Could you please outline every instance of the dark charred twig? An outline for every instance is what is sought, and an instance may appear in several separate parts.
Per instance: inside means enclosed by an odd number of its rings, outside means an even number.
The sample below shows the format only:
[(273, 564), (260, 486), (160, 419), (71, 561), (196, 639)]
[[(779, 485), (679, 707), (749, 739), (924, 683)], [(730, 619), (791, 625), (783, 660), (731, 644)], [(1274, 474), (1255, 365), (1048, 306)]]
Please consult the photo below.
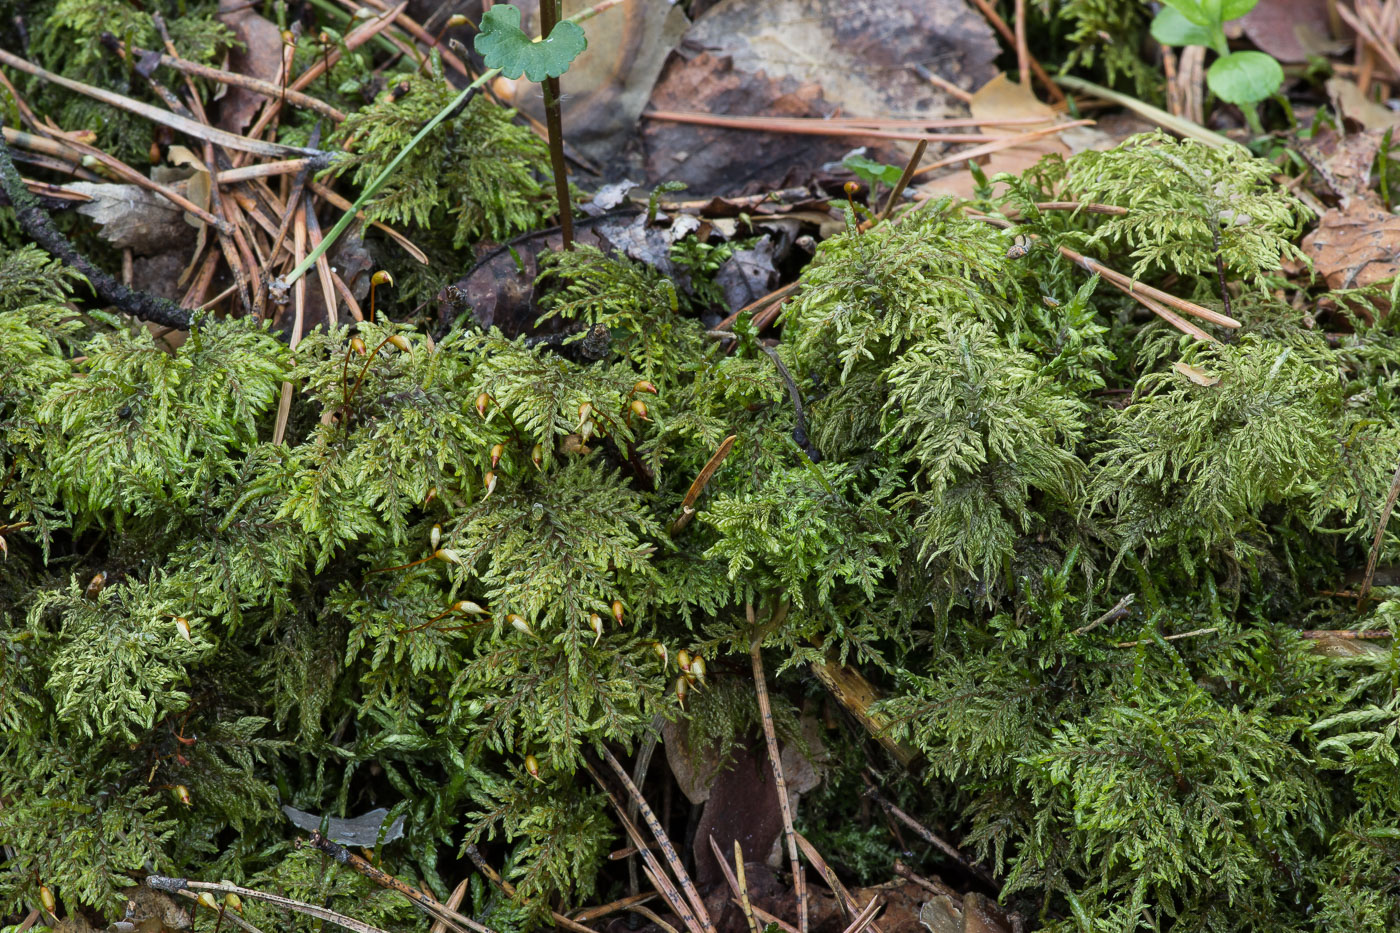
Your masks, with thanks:
[(1000, 890), (1000, 886), (993, 875), (984, 867), (972, 861), (954, 846), (939, 837), (890, 801), (886, 800), (878, 791), (868, 775), (863, 775), (867, 788), (867, 794), (889, 814), (915, 832), (918, 836), (938, 849), (976, 877), (996, 890)]
[(1223, 313), (1228, 317), (1232, 316), (1231, 298), (1227, 284), (1226, 274), (1221, 247), (1219, 226), (1216, 215), (1213, 211), (1209, 216), (1214, 251), (1217, 276), (1221, 294)]
[(232, 893), (244, 899), (260, 900), (337, 925), (356, 933), (386, 933), (380, 928), (325, 908), (277, 895), (232, 884), (203, 882), (152, 874), (145, 879), (146, 885), (154, 890), (175, 894), (188, 889), (221, 893)]
[(128, 288), (78, 253), (64, 235), (55, 228), (51, 219), (25, 184), (14, 165), (8, 147), (0, 136), (0, 184), (14, 209), (21, 228), (28, 237), (52, 255), (85, 276), (101, 301), (140, 320), (178, 329), (189, 329), (190, 313), (169, 300)]
[(793, 377), (774, 349), (760, 343), (761, 348), (774, 363), (788, 390), (795, 412), (795, 425), (792, 435), (793, 439), (814, 464), (822, 460), (822, 452), (810, 441), (807, 431), (807, 425), (800, 392)]
[(1400, 464), (1397, 464), (1390, 489), (1381, 513), (1378, 525), (1369, 554), (1365, 574), (1358, 594), (1357, 609), (1359, 612), (1363, 607), (1372, 585), (1385, 531), (1396, 502), (1400, 495)]
[(1125, 616), (1135, 600), (1135, 594), (1128, 594), (1120, 599), (1114, 606), (1091, 622), (1073, 631), (1072, 635), (1082, 635), (1107, 622), (1115, 621)]
[(459, 930), (468, 930), (474, 933), (495, 933), (490, 928), (453, 910), (426, 893), (381, 870), (359, 856), (350, 852), (342, 846), (317, 832), (313, 832), (310, 837), (310, 844), (340, 864), (350, 868), (380, 886), (403, 895), (431, 917)]
[(779, 800), (798, 909), (798, 925), (801, 933), (808, 933), (808, 902), (805, 875), (799, 858), (793, 816), (782, 766), (780, 751), (776, 735), (761, 654), (762, 638), (755, 632), (750, 651), (752, 669), (761, 721)]
[(528, 347), (543, 347), (574, 361), (585, 364), (597, 362), (607, 357), (611, 347), (611, 335), (607, 326), (599, 323), (586, 330), (575, 330), (563, 333), (535, 336), (526, 338), (525, 342)]

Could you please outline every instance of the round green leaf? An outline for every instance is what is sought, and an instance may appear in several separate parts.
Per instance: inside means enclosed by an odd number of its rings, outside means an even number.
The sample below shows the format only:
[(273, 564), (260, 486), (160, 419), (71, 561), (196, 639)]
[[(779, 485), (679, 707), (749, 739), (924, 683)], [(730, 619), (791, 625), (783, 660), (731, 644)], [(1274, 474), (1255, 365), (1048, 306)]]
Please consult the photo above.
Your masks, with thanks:
[(1164, 6), (1173, 9), (1190, 22), (1204, 27), (1210, 25), (1211, 19), (1199, 0), (1163, 0)]
[(1153, 20), (1150, 29), (1152, 37), (1162, 44), (1170, 46), (1189, 46), (1193, 45), (1210, 46), (1210, 34), (1208, 28), (1193, 23), (1174, 8), (1164, 6)]
[(1257, 4), (1259, 0), (1222, 0), (1222, 20), (1227, 21), (1242, 17), (1249, 13)]
[(488, 68), (499, 68), (507, 78), (517, 79), (523, 74), (532, 82), (542, 82), (548, 77), (559, 77), (567, 71), (572, 61), (587, 48), (587, 42), (582, 28), (569, 21), (560, 21), (545, 40), (534, 42), (520, 27), (520, 9), (508, 4), (496, 4), (482, 16), (481, 29), (474, 41), (475, 50), (482, 55)]
[(1256, 51), (1241, 51), (1222, 56), (1207, 71), (1207, 83), (1211, 91), (1222, 100), (1239, 105), (1252, 105), (1267, 98), (1279, 89), (1284, 79), (1283, 70), (1277, 61), (1267, 54)]

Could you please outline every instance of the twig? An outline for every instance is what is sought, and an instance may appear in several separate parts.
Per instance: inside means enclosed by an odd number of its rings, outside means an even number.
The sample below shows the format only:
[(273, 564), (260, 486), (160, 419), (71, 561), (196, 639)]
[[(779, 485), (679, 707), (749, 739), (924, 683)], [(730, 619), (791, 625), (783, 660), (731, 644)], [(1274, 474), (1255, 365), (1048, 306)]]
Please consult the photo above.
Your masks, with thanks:
[[(1217, 627), (1209, 627), (1163, 637), (1163, 641), (1168, 642), (1216, 633), (1220, 629)], [(1123, 648), (1136, 647), (1143, 644), (1152, 644), (1152, 640), (1136, 640), (1116, 643), (1114, 647)]]
[(1023, 87), (1027, 87), (1031, 76), (1029, 68), (1030, 55), (1028, 45), (1026, 27), (1026, 7), (1025, 0), (1014, 0), (1014, 42), (1017, 60), (1018, 72), (1018, 81)]
[[(634, 763), (633, 774), (633, 783), (639, 788), (643, 786), (664, 722), (663, 714), (658, 713), (653, 717), (644, 740)], [(641, 894), (636, 869), (636, 860), (628, 857), (629, 894), (635, 896)], [(638, 815), (638, 802), (634, 799), (629, 799), (627, 810), (628, 819), (634, 822)]]
[[(572, 206), (563, 149), (561, 94), (559, 77), (547, 77), (542, 84), (551, 166), (558, 206), (562, 248), (566, 253), (573, 250)], [(560, 14), (560, 0), (539, 0), (539, 11), (541, 35), (549, 38), (558, 22)]]
[(1392, 638), (1393, 634), (1389, 631), (1379, 630), (1303, 630), (1298, 633), (1300, 637), (1307, 639), (1315, 639), (1332, 638), (1350, 640), (1380, 640)]
[(1102, 624), (1119, 619), (1125, 616), (1135, 600), (1135, 594), (1131, 593), (1123, 597), (1110, 609), (1089, 623), (1073, 631), (1072, 635), (1082, 635), (1086, 634)]
[(178, 329), (189, 329), (190, 313), (169, 300), (128, 288), (78, 253), (64, 235), (55, 228), (51, 219), (27, 187), (13, 164), (8, 147), (0, 136), (0, 184), (14, 209), (18, 223), (28, 238), (87, 278), (98, 298), (104, 303), (140, 320)]
[(1386, 528), (1397, 500), (1400, 496), (1400, 464), (1397, 464), (1390, 489), (1382, 510), (1376, 532), (1371, 547), (1365, 573), (1358, 596), (1357, 611), (1361, 610), (1371, 588)]
[(712, 477), (729, 454), (737, 439), (737, 435), (730, 435), (723, 440), (714, 454), (710, 457), (688, 489), (681, 505), (680, 515), (673, 522), (668, 532), (669, 536), (673, 537), (685, 528), (696, 513), (694, 505)]
[(675, 928), (650, 909), (640, 905), (634, 905), (627, 908), (627, 909), (640, 915), (651, 921), (667, 933), (680, 933)]
[(729, 865), (711, 833), (708, 839), (714, 855), (728, 884), (734, 893), (736, 901), (740, 906), (748, 924), (751, 933), (760, 933), (748, 892), (744, 873), (742, 848), (738, 840), (734, 839), (735, 870), (731, 870)]
[(809, 439), (801, 395), (794, 379), (774, 348), (761, 343), (760, 347), (773, 362), (776, 367), (788, 390), (795, 413), (795, 424), (792, 434), (793, 440), (814, 465), (822, 460), (822, 453)]
[[(204, 65), (169, 54), (159, 54), (159, 64), (190, 76), (203, 78), (224, 84), (241, 88), (268, 98), (283, 97), (284, 89), (274, 84), (257, 78)], [(334, 107), (299, 91), (285, 89), (285, 100), (292, 105), (317, 112), (337, 122), (343, 121), (347, 115)], [(153, 53), (132, 45), (130, 52), (140, 58)]]
[[(470, 845), (465, 849), (466, 853), (480, 871), (484, 874), (508, 896), (514, 898), (518, 897), (515, 887), (503, 878), (487, 863), (475, 845)], [(574, 933), (597, 933), (594, 930), (551, 909), (549, 913), (556, 924)]]
[[(972, 0), (978, 9), (988, 21), (1002, 36), (1005, 41), (1015, 46), (1017, 42), (1016, 37), (1011, 29), (988, 0)], [(1042, 84), (1053, 99), (1062, 104), (1065, 100), (1065, 95), (1045, 71), (1036, 59), (1027, 55), (1031, 72)]]
[(880, 221), (888, 220), (902, 193), (912, 179), (927, 148), (928, 140), (920, 140), (897, 182), (891, 191), (888, 199), (879, 217)]
[(757, 299), (726, 317), (717, 324), (714, 329), (722, 331), (730, 329), (738, 318), (745, 313), (751, 313), (787, 298), (797, 291), (800, 286), (800, 281), (795, 281)]
[(448, 907), (430, 895), (381, 870), (359, 856), (350, 852), (342, 846), (317, 832), (313, 832), (310, 837), (310, 844), (332, 858), (336, 862), (353, 870), (378, 885), (403, 895), (422, 910), (440, 921), (460, 930), (469, 930), (475, 933), (495, 933), (490, 928)]
[[(854, 898), (812, 844), (800, 834), (794, 835), (805, 856), (817, 869), (829, 887), (836, 895), (843, 909), (852, 922), (860, 918), (876, 899), (873, 895), (870, 903), (863, 909), (858, 906)], [(874, 933), (881, 933), (880, 928), (871, 921), (869, 924)]]
[(909, 66), (918, 76), (949, 94), (964, 103), (969, 103), (973, 98), (973, 94), (933, 72), (919, 62)]
[(667, 901), (672, 909), (692, 933), (712, 933), (712, 928), (702, 927), (686, 899), (666, 876), (655, 856), (650, 850), (634, 822), (627, 817), (626, 809), (592, 764), (585, 758), (583, 762), (590, 775), (609, 799), (620, 820), (627, 835), (638, 848), (643, 861), (643, 867), (655, 887)]
[(315, 150), (268, 142), (227, 132), (133, 99), (52, 73), (0, 48), (0, 63), (101, 102), (186, 134), (197, 139), (209, 141), (224, 147), (267, 157), (285, 157), (289, 155), (315, 156), (322, 154)]
[(1045, 136), (1053, 134), (1075, 127), (1092, 125), (1095, 121), (1083, 119), (1055, 123), (1049, 126), (1015, 135), (997, 138), (992, 136), (993, 141), (967, 149), (958, 151), (924, 166), (915, 173), (916, 177), (926, 174), (940, 168), (1032, 142)]
[(813, 661), (809, 668), (828, 691), (861, 725), (873, 738), (902, 764), (907, 767), (917, 759), (919, 754), (915, 749), (892, 738), (889, 729), (890, 725), (885, 716), (872, 708), (880, 696), (875, 687), (861, 674), (853, 668), (840, 664), (834, 653), (829, 653), (825, 661)]
[(893, 869), (896, 874), (921, 886), (935, 895), (944, 895), (957, 902), (961, 902), (961, 894), (938, 879), (929, 879), (918, 874), (911, 869), (901, 859), (895, 859)]
[[(905, 131), (911, 138), (920, 138), (934, 130), (990, 126), (1038, 125), (1045, 122), (1045, 117), (1009, 117), (992, 119), (965, 117), (938, 119), (835, 117), (790, 117), (759, 115), (716, 114), (705, 111), (684, 111), (653, 109), (642, 114), (643, 118), (726, 128), (763, 130), (772, 131), (775, 126), (800, 134), (815, 133), (815, 129), (826, 128), (834, 132), (820, 135), (863, 135), (863, 131)], [(976, 136), (972, 139), (987, 139), (987, 136)], [(944, 138), (934, 134), (933, 141)]]
[(913, 831), (920, 837), (951, 858), (965, 869), (996, 890), (1000, 890), (1000, 885), (990, 871), (968, 858), (957, 848), (939, 837), (892, 802), (887, 800), (880, 794), (869, 776), (862, 774), (867, 787), (867, 795), (873, 799), (890, 815)]
[(221, 893), (232, 893), (244, 899), (260, 900), (337, 925), (356, 933), (386, 933), (380, 928), (325, 908), (277, 895), (232, 884), (204, 882), (152, 874), (146, 877), (145, 884), (152, 889), (172, 894), (188, 889)]
[[(454, 888), (445, 904), (449, 908), (455, 911), (460, 905), (468, 889), (471, 876), (467, 874)], [(439, 918), (435, 920), (428, 933), (446, 933), (447, 922)]]
[(658, 896), (655, 892), (646, 892), (635, 895), (624, 897), (606, 904), (584, 909), (575, 913), (573, 919), (581, 923), (601, 918), (646, 902)]
[(881, 906), (877, 897), (872, 896), (871, 900), (861, 912), (853, 920), (843, 933), (860, 933), (868, 928), (874, 928), (874, 919)]
[[(355, 219), (362, 221), (366, 219), (363, 211), (355, 208), (350, 201), (337, 193), (332, 189), (312, 179), (307, 181), (307, 186), (316, 194), (340, 210), (354, 213)], [(427, 265), (429, 261), (426, 254), (402, 233), (378, 221), (369, 221), (368, 225), (384, 233), (400, 245), (414, 260), (423, 265)]]
[(671, 842), (651, 808), (615, 757), (605, 746), (599, 749), (602, 757), (620, 780), (631, 798), (637, 803), (640, 812), (661, 849), (663, 855), (694, 910), (694, 915), (706, 933), (714, 933), (714, 928), (704, 903), (684, 867)]
[(764, 733), (783, 820), (784, 831), (793, 878), (798, 910), (798, 924), (800, 933), (807, 933), (809, 920), (808, 913), (808, 898), (803, 868), (799, 859), (792, 810), (787, 790), (766, 682), (761, 653), (761, 637), (754, 637), (751, 643), (750, 654), (756, 694)]
[[(1069, 89), (1094, 96), (1126, 108), (1180, 136), (1192, 138), (1214, 148), (1238, 146), (1234, 141), (1220, 134), (1210, 131), (1191, 121), (1180, 118), (1129, 95), (1119, 93), (1076, 77), (1060, 75), (1055, 79), (1057, 83)], [(985, 2), (985, 0), (974, 0), (974, 2)]]

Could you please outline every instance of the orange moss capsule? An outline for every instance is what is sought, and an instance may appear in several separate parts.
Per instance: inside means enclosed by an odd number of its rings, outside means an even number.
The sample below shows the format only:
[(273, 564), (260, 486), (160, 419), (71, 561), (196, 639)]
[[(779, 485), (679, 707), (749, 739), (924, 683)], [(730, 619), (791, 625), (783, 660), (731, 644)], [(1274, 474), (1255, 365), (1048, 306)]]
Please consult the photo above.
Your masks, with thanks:
[(518, 631), (527, 635), (534, 636), (534, 631), (528, 621), (518, 614), (511, 613), (506, 616), (506, 621)]
[(643, 421), (650, 421), (648, 410), (646, 404), (640, 399), (634, 399), (630, 404), (630, 410)]
[(497, 443), (490, 449), (490, 461), (491, 469), (494, 470), (498, 465), (503, 454), (504, 448), (502, 444)]
[(689, 674), (691, 669), (692, 657), (689, 651), (685, 649), (680, 649), (677, 653), (677, 661), (679, 669), (684, 673)]
[(483, 499), (488, 498), (493, 493), (497, 483), (497, 475), (494, 470), (487, 472), (483, 477), (486, 493)]
[(524, 760), (525, 768), (532, 778), (543, 783), (540, 773), (540, 767), (537, 758), (532, 754), (527, 754)]
[(411, 344), (405, 336), (396, 334), (389, 338), (389, 343), (401, 350), (407, 352), (411, 351)]
[(481, 392), (477, 397), (475, 401), (475, 407), (480, 417), (485, 418), (487, 408), (491, 400), (489, 395), (485, 392)]
[(604, 632), (604, 626), (602, 618), (597, 612), (590, 613), (589, 620), (589, 625), (595, 635), (594, 647), (598, 644)]
[(226, 892), (224, 899), (224, 903), (227, 908), (241, 914), (243, 911), (243, 906), (241, 900), (238, 895), (232, 892)]
[(351, 339), (350, 344), (350, 348), (359, 355), (364, 356), (367, 352), (366, 346), (363, 340), (358, 336)]
[(85, 592), (86, 597), (90, 599), (96, 598), (97, 596), (106, 585), (107, 575), (106, 571), (100, 571), (93, 576), (87, 585)]
[(533, 447), (531, 453), (531, 460), (536, 469), (542, 469), (543, 453), (543, 445), (537, 442)]
[(646, 380), (640, 380), (633, 385), (632, 394), (645, 393), (654, 394), (658, 394), (658, 390), (654, 384)]
[(684, 708), (686, 698), (688, 694), (688, 683), (685, 675), (677, 676), (674, 686), (676, 696), (681, 707)]
[(391, 288), (394, 284), (392, 277), (386, 270), (379, 270), (372, 275), (371, 281), (371, 285), (375, 286), (388, 284)]
[(198, 902), (211, 910), (217, 911), (221, 910), (219, 904), (212, 893), (208, 891), (203, 891), (198, 896)]
[(611, 612), (619, 626), (623, 623), (624, 609), (623, 605), (620, 600), (614, 599), (611, 604)]
[(451, 549), (441, 548), (434, 551), (432, 557), (436, 559), (460, 565), (464, 564), (458, 552)]
[(39, 890), (39, 895), (42, 906), (45, 911), (51, 915), (56, 915), (56, 899), (50, 888), (46, 885), (41, 884)]
[(854, 199), (854, 197), (859, 190), (859, 185), (853, 181), (847, 181), (843, 187), (848, 199)]
[(658, 641), (654, 641), (649, 644), (652, 650), (660, 660), (664, 669), (668, 665), (669, 661), (668, 653), (665, 645)]
[(487, 610), (475, 602), (468, 600), (459, 600), (453, 604), (452, 609), (455, 612), (474, 616), (487, 615)]
[(192, 801), (190, 793), (188, 789), (184, 784), (174, 786), (174, 793), (181, 804), (187, 807), (192, 807)]
[(454, 14), (448, 18), (443, 29), (448, 29), (455, 28), (469, 24), (470, 20), (464, 14)]
[(176, 617), (174, 621), (178, 634), (187, 642), (192, 641), (191, 631), (187, 620), (183, 617)]
[(702, 656), (697, 655), (690, 661), (689, 673), (698, 686), (705, 687), (706, 666)]

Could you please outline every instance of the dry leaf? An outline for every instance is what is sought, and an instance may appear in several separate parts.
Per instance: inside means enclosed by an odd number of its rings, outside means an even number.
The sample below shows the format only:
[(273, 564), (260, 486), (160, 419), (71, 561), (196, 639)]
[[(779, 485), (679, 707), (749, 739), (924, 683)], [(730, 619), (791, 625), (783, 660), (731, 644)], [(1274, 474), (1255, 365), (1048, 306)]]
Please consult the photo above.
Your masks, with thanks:
[(1259, 0), (1256, 6), (1240, 20), (1244, 34), (1260, 50), (1284, 63), (1305, 63), (1311, 55), (1322, 54), (1330, 43), (1330, 25), (1328, 13), (1328, 0)]
[(1364, 128), (1372, 130), (1384, 130), (1400, 126), (1400, 114), (1369, 99), (1354, 82), (1341, 78), (1333, 77), (1326, 82), (1326, 88), (1336, 110), (1346, 118), (1360, 123)]
[(1302, 248), (1313, 260), (1315, 272), (1323, 277), (1330, 288), (1336, 289), (1360, 287), (1386, 280), (1400, 272), (1400, 217), (1386, 211), (1381, 206), (1356, 198), (1345, 208), (1332, 209), (1323, 215), (1317, 227), (1302, 241)]
[[(239, 43), (228, 56), (227, 68), (232, 71), (271, 82), (277, 81), (282, 62), (282, 38), (276, 24), (259, 15), (253, 5), (243, 0), (220, 0), (218, 20), (233, 31)], [(226, 131), (242, 134), (268, 99), (260, 95), (240, 87), (230, 87), (221, 100), (217, 125)]]
[[(157, 194), (137, 185), (73, 182), (63, 188), (89, 196), (92, 200), (77, 207), (78, 213), (91, 218), (101, 226), (101, 237), (119, 248), (128, 248), (138, 255), (150, 255), (185, 245), (189, 239), (189, 228), (183, 218), (184, 212)], [(183, 192), (184, 182), (169, 186)]]
[(1219, 384), (1221, 379), (1217, 376), (1213, 376), (1196, 367), (1181, 361), (1176, 361), (1172, 364), (1174, 370), (1198, 386), (1211, 387)]

